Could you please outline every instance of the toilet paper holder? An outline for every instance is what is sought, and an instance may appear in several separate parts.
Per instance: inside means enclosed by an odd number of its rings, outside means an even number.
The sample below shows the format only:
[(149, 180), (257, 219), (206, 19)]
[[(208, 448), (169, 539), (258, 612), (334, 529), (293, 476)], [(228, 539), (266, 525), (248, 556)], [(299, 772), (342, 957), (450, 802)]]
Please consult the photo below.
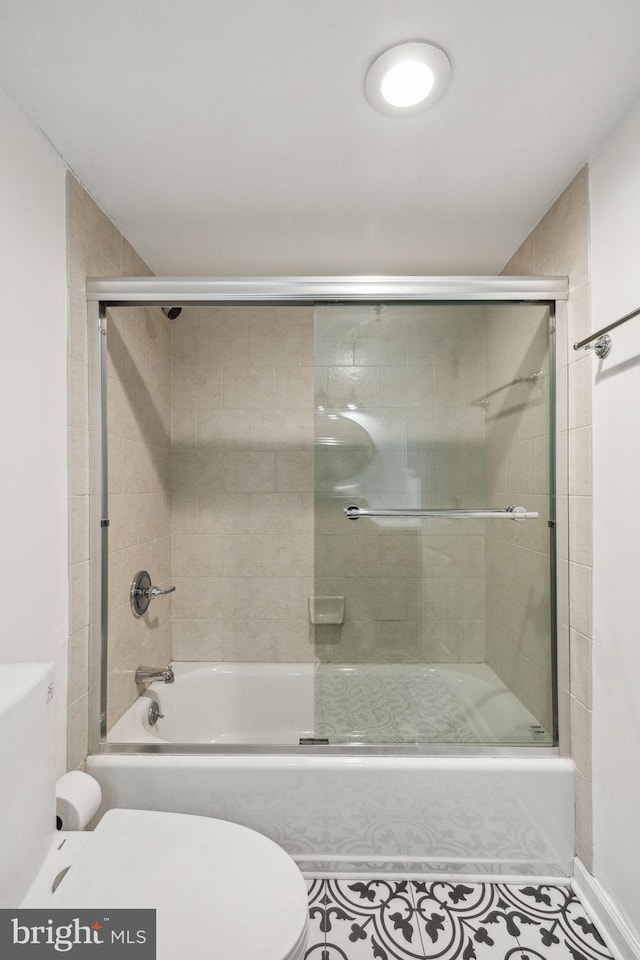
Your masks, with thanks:
[(99, 810), (102, 800), (101, 788), (97, 780), (88, 774), (81, 771), (70, 771), (59, 778), (56, 784), (56, 830), (77, 831), (83, 830)]

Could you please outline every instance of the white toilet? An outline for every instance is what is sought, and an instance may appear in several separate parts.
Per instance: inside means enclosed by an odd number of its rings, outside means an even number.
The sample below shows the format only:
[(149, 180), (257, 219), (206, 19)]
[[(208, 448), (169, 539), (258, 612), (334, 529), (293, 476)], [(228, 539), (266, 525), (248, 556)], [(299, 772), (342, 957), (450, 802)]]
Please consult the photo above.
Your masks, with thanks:
[(53, 666), (44, 664), (0, 664), (0, 766), (6, 786), (0, 795), (0, 907), (28, 907), (81, 909), (156, 908), (158, 960), (217, 958), (221, 960), (302, 960), (307, 939), (308, 911), (306, 884), (294, 861), (271, 840), (240, 825), (200, 816), (135, 810), (110, 810), (92, 832), (55, 832), (55, 800)]

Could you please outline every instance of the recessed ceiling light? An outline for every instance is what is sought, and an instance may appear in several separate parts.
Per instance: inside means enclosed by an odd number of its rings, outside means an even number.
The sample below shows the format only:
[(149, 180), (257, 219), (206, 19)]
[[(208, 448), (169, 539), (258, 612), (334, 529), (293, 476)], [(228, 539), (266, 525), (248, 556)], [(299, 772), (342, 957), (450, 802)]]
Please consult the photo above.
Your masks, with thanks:
[(443, 96), (451, 80), (451, 64), (445, 52), (440, 48), (426, 41), (410, 41), (390, 48), (377, 57), (371, 65), (365, 79), (365, 93), (370, 105), (384, 114), (396, 116), (408, 116), (422, 111), (433, 105)]

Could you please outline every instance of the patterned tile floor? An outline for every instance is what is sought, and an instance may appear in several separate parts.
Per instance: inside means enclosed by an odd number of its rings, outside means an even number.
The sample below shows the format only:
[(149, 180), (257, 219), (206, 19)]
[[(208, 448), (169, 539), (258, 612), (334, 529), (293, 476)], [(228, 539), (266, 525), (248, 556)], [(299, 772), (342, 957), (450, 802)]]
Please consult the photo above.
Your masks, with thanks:
[(375, 881), (314, 879), (308, 881), (310, 913), (310, 935), (305, 960), (496, 960), (611, 960), (611, 955), (583, 906), (568, 886), (380, 880)]

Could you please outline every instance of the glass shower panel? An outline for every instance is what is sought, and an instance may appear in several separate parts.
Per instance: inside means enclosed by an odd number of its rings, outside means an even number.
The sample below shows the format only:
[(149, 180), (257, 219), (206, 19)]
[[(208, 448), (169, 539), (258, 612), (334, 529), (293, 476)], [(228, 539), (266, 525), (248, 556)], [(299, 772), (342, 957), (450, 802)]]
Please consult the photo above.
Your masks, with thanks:
[[(554, 738), (552, 593), (551, 378), (550, 317), (547, 305), (477, 304), (382, 305), (319, 305), (315, 311), (315, 653), (319, 662), (315, 686), (315, 736), (334, 742), (484, 743), (549, 744)], [(523, 507), (531, 517), (514, 519), (509, 507)], [(353, 520), (344, 514), (349, 506), (368, 514)]]

